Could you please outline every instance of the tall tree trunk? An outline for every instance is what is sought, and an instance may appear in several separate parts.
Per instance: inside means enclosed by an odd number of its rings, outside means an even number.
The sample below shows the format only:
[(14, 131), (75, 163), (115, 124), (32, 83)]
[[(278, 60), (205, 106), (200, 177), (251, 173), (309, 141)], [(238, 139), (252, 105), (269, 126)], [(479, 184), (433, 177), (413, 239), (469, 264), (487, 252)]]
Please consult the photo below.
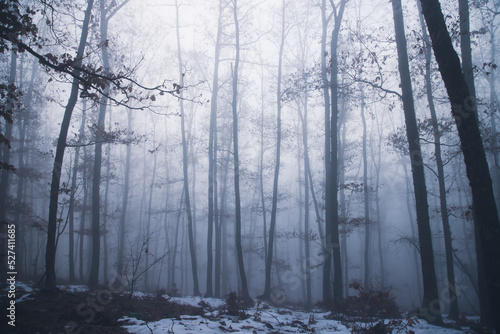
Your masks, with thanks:
[(176, 224), (174, 240), (174, 244), (170, 263), (170, 267), (167, 281), (168, 285), (169, 293), (176, 292), (177, 289), (175, 281), (175, 277), (176, 267), (175, 265), (177, 252), (179, 241), (178, 237), (181, 218), (183, 209), (185, 190), (184, 186), (180, 198), (179, 208), (177, 212)]
[[(98, 121), (97, 126), (98, 130), (95, 134), (96, 140), (94, 155), (94, 160), (92, 196), (92, 261), (89, 282), (89, 287), (96, 288), (98, 284), (100, 257), (100, 206), (100, 191), (102, 160), (102, 142), (105, 139), (97, 135), (102, 131), (103, 134), (105, 130), (105, 117), (109, 91), (109, 85), (105, 85), (104, 92), (100, 100)], [(104, 73), (110, 73), (107, 36), (108, 32), (108, 22), (106, 5), (106, 1), (100, 0), (100, 42)]]
[(285, 1), (283, 0), (282, 3), (281, 38), (279, 51), (277, 93), (276, 91), (277, 105), (277, 133), (276, 150), (275, 163), (273, 187), (273, 191), (271, 217), (269, 235), (269, 241), (266, 261), (265, 270), (265, 287), (263, 295), (263, 298), (270, 299), (271, 295), (271, 281), (272, 265), (274, 245), (274, 237), (276, 224), (278, 189), (278, 184), (280, 164), (281, 152), (281, 111), (282, 107), (281, 98), (282, 62), (285, 37)]
[(234, 0), (233, 7), (233, 12), (235, 28), (235, 48), (236, 54), (234, 66), (232, 73), (233, 80), (232, 87), (233, 92), (232, 101), (233, 127), (233, 145), (234, 167), (235, 206), (235, 243), (239, 273), (243, 297), (245, 304), (249, 305), (253, 303), (248, 291), (247, 281), (244, 264), (241, 237), (241, 208), (239, 172), (239, 161), (238, 138), (238, 118), (237, 111), (238, 89), (239, 61), (240, 63), (240, 42), (237, 0)]
[[(87, 216), (88, 183), (88, 170), (84, 164), (82, 172), (83, 196), (79, 230), (79, 279), (82, 284), (84, 281), (84, 249), (85, 231), (85, 227)], [(86, 121), (86, 107), (87, 105), (86, 100), (83, 100), (82, 107), (82, 123), (85, 128)], [(83, 161), (87, 161), (87, 148), (83, 147), (84, 154), (83, 157)], [(84, 134), (81, 132), (83, 138)]]
[[(77, 146), (75, 149), (73, 169), (72, 173), (70, 198), (69, 203), (69, 236), (69, 281), (73, 283), (76, 279), (74, 267), (74, 211), (75, 201), (76, 187), (78, 171), (80, 170), (79, 166), (79, 162), (80, 146)], [(79, 142), (82, 142), (84, 137), (85, 121), (85, 110), (83, 107), (82, 114), (82, 120), (79, 131)]]
[[(380, 200), (379, 193), (380, 183), (381, 159), (382, 153), (381, 151), (383, 144), (382, 142), (384, 137), (382, 128), (383, 124), (379, 125), (378, 124), (379, 133), (379, 137), (377, 158), (377, 162), (375, 162), (375, 157), (373, 157), (373, 161), (375, 165), (376, 175), (375, 190), (375, 201), (377, 221), (377, 241), (379, 259), (380, 271), (380, 283), (382, 287), (385, 287), (385, 274), (384, 257), (382, 245), (383, 244), (382, 223), (380, 205)], [(373, 151), (373, 145), (372, 147), (372, 153)], [(381, 122), (383, 123), (383, 118)]]
[[(472, 93), (468, 86), (462, 70), (458, 56), (453, 47), (438, 0), (421, 0), (422, 9), (433, 45), (434, 52), (452, 107), (452, 114), (455, 119), (457, 126), (465, 162), (467, 175), (472, 189), (473, 209), (476, 217), (475, 226), (480, 240), (476, 243), (477, 253), (483, 256), (483, 266), (491, 311), (491, 314), (500, 314), (500, 243), (500, 225), (487, 161), (480, 133), (476, 107)], [(495, 330), (500, 333), (500, 317), (495, 317)]]
[[(460, 34), (460, 41), (462, 64), (462, 71), (469, 90), (470, 95), (474, 102), (476, 101), (476, 93), (475, 88), (470, 35), (469, 6), (467, 0), (459, 0)], [(493, 326), (493, 317), (489, 305), (489, 294), (487, 290), (485, 279), (484, 267), (479, 264), (483, 263), (483, 255), (481, 251), (477, 246), (480, 242), (480, 235), (477, 229), (477, 222), (474, 222), (475, 230), (476, 253), (477, 261), (480, 316), (480, 321), (483, 326)], [(494, 157), (495, 172), (497, 176), (497, 182), (500, 182), (500, 175), (498, 167), (498, 155), (495, 149), (496, 138), (494, 133), (496, 126), (492, 126), (492, 149)], [(494, 61), (495, 46), (494, 45), (494, 38), (492, 38), (491, 53), (492, 51), (492, 61)], [(492, 71), (489, 79), (491, 83), (494, 83), (495, 71)], [(496, 196), (497, 211), (499, 207), (498, 204), (500, 200), (500, 196)], [(492, 112), (491, 119), (494, 125), (495, 120), (495, 116)], [(473, 219), (476, 220), (476, 215), (473, 215)], [(493, 89), (489, 92), (495, 92)]]
[(345, 283), (344, 286), (344, 295), (346, 299), (349, 295), (349, 264), (347, 248), (347, 238), (348, 234), (347, 227), (347, 216), (345, 192), (345, 158), (346, 136), (345, 108), (342, 108), (341, 115), (341, 138), (339, 144), (339, 183), (340, 187), (339, 192), (340, 222), (343, 222), (344, 226), (341, 232), (341, 250), (343, 261), (343, 278)]
[(126, 145), (125, 169), (124, 172), (124, 183), (122, 193), (122, 203), (120, 213), (120, 217), (118, 227), (118, 234), (117, 257), (117, 271), (119, 274), (123, 274), (124, 248), (125, 241), (126, 227), (125, 229), (129, 194), (130, 178), (131, 147), (132, 123), (132, 118), (131, 111), (127, 109), (127, 123), (128, 139)]
[(329, 226), (331, 223), (331, 211), (332, 209), (330, 205), (331, 199), (331, 187), (329, 186), (331, 183), (331, 159), (330, 138), (331, 134), (330, 127), (330, 99), (328, 75), (326, 61), (327, 57), (326, 44), (328, 25), (331, 16), (327, 17), (326, 12), (326, 0), (322, 0), (321, 10), (322, 18), (321, 58), (321, 69), (324, 106), (324, 125), (325, 129), (324, 148), (325, 172), (325, 235), (323, 251), (324, 255), (323, 276), (323, 301), (327, 302), (332, 300), (331, 273), (331, 239)]
[[(10, 175), (13, 172), (7, 168), (2, 168), (0, 176), (0, 248), (0, 263), (2, 263), (2, 271), (0, 275), (1, 282), (0, 287), (4, 288), (7, 276), (7, 252), (7, 228), (8, 202), (7, 200), (9, 191)], [(13, 86), (15, 82), (17, 67), (17, 50), (13, 49), (11, 52), (10, 65), (8, 81), (9, 86)], [(0, 161), (3, 164), (10, 165), (10, 143), (3, 142), (2, 147)], [(11, 141), (13, 126), (12, 120), (6, 120), (4, 139)], [(14, 113), (15, 109), (14, 101), (9, 98), (7, 98), (6, 112)], [(19, 229), (18, 224), (16, 227)]]
[(416, 204), (417, 223), (421, 257), (424, 292), (422, 305), (419, 311), (422, 316), (431, 323), (442, 323), (434, 261), (434, 256), (432, 244), (432, 238), (429, 219), (427, 196), (427, 191), (425, 181), (424, 169), (420, 147), (420, 143), (412, 93), (412, 87), (408, 60), (406, 39), (404, 29), (404, 24), (401, 0), (392, 0), (397, 49), (398, 55), (398, 62), (401, 84), (403, 105), (408, 143), (411, 161), (413, 181)]
[[(56, 287), (55, 261), (56, 253), (56, 247), (55, 242), (56, 236), (59, 189), (62, 170), (64, 152), (66, 145), (67, 135), (70, 123), (72, 113), (78, 98), (79, 88), (79, 79), (73, 77), (71, 92), (65, 111), (57, 143), (56, 151), (53, 168), (50, 194), (49, 215), (47, 231), (46, 257), (46, 276), (45, 287), (52, 289)], [(88, 34), (89, 23), (94, 0), (88, 0), (82, 27), (81, 35), (75, 63), (77, 68), (81, 66)], [(75, 70), (77, 75), (78, 70)]]
[(440, 132), (434, 103), (431, 76), (431, 60), (432, 52), (429, 37), (427, 33), (423, 16), (421, 14), (420, 2), (416, 1), (419, 8), (421, 26), (423, 34), (425, 55), (426, 62), (425, 67), (425, 78), (427, 101), (428, 101), (433, 129), (436, 162), (438, 177), (441, 216), (442, 220), (445, 245), (446, 263), (448, 290), (449, 295), (447, 300), (450, 304), (449, 317), (457, 321), (459, 315), (458, 304), (458, 299), (456, 293), (453, 253), (451, 229), (450, 228), (447, 202), (446, 193), (444, 167), (442, 159), (440, 137)]
[[(181, 131), (182, 139), (183, 161), (184, 191), (185, 197), (185, 201), (188, 223), (188, 230), (189, 246), (191, 258), (193, 285), (193, 291), (194, 295), (200, 295), (198, 277), (197, 269), (196, 248), (193, 232), (193, 221), (190, 198), (188, 176), (188, 154), (185, 130), (185, 116), (183, 100), (183, 93), (181, 89), (179, 101), (181, 116)], [(184, 75), (182, 69), (183, 66), (181, 53), (180, 38), (179, 7), (178, 1), (176, 0), (175, 4), (176, 8), (176, 31), (178, 55), (179, 84), (182, 89), (183, 85), (183, 79)]]
[[(213, 295), (213, 244), (214, 214), (215, 208), (214, 199), (217, 189), (214, 185), (216, 179), (215, 168), (216, 163), (214, 151), (216, 131), (217, 131), (217, 116), (218, 106), (217, 102), (219, 89), (219, 74), (220, 52), (221, 47), (220, 42), (222, 30), (222, 17), (223, 13), (222, 2), (223, 1), (219, 0), (219, 12), (215, 50), (214, 65), (214, 71), (212, 85), (211, 106), (210, 123), (209, 138), (208, 157), (209, 161), (208, 182), (208, 222), (207, 245), (207, 270), (206, 295), (210, 297)], [(217, 292), (217, 294), (220, 294), (220, 283)]]
[[(267, 259), (268, 254), (267, 235), (267, 211), (265, 202), (264, 185), (264, 151), (265, 153), (264, 144), (264, 130), (265, 122), (264, 118), (265, 102), (264, 95), (265, 91), (264, 78), (264, 67), (263, 62), (261, 57), (261, 100), (260, 127), (260, 140), (259, 173), (259, 183), (262, 215), (263, 221), (263, 232), (264, 254), (264, 259)], [(262, 56), (262, 52), (260, 55)]]
[[(30, 117), (33, 117), (33, 107), (32, 109), (34, 84), (37, 73), (38, 63), (34, 61), (31, 68), (31, 75), (26, 95), (23, 100), (25, 106), (24, 110), (18, 112), (19, 140), (18, 165), (17, 169), (22, 171), (25, 167), (29, 154), (26, 148), (26, 142), (31, 140), (27, 134), (29, 134), (31, 129), (29, 124)], [(16, 200), (18, 209), (16, 210), (14, 218), (14, 222), (20, 222), (22, 210), (18, 210), (23, 206), (23, 203), (27, 203), (27, 181), (23, 172), (18, 174), (18, 180)], [(29, 263), (28, 258), (31, 254), (26, 250), (22, 256), (22, 261), (18, 265), (26, 267), (25, 268), (23, 273), (28, 274), (28, 269)], [(29, 234), (29, 229), (23, 223), (22, 230), (22, 235), (18, 235), (18, 243), (20, 238), (24, 245), (26, 245), (26, 240)], [(28, 247), (32, 249), (31, 241), (28, 241)], [(20, 73), (20, 77), (22, 78), (22, 73)]]
[[(147, 217), (146, 226), (146, 232), (145, 234), (146, 238), (145, 242), (146, 242), (146, 250), (145, 254), (146, 256), (145, 263), (145, 269), (149, 268), (149, 259), (151, 255), (151, 247), (150, 242), (152, 237), (151, 230), (151, 224), (152, 208), (153, 196), (156, 178), (157, 156), (157, 152), (158, 148), (155, 147), (153, 151), (154, 152), (148, 151), (155, 156), (153, 156), (153, 172), (151, 182), (149, 189), (149, 196)], [(151, 284), (149, 276), (149, 269), (144, 274), (144, 287), (146, 291), (151, 291)], [(154, 140), (153, 141), (153, 145), (155, 145)]]
[[(305, 231), (304, 236), (305, 244), (304, 242), (305, 252), (305, 268), (306, 290), (306, 305), (311, 306), (312, 302), (311, 279), (311, 264), (309, 232), (310, 232), (309, 219), (310, 218), (309, 191), (313, 191), (309, 181), (310, 165), (308, 151), (308, 97), (307, 90), (304, 94), (304, 114), (303, 116), (300, 110), (300, 106), (298, 109), (299, 117), (302, 124), (302, 137), (304, 152), (304, 190), (305, 194), (304, 203), (305, 207), (304, 214), (304, 227)], [(302, 74), (305, 78), (305, 73)]]
[(364, 205), (364, 212), (365, 216), (364, 220), (365, 226), (365, 233), (364, 256), (364, 288), (366, 292), (369, 289), (370, 269), (370, 212), (369, 197), (368, 174), (367, 146), (367, 127), (365, 113), (365, 100), (363, 87), (361, 87), (361, 115), (363, 127), (362, 141), (363, 167), (363, 183)]
[[(111, 162), (111, 150), (109, 142), (106, 146), (106, 155), (107, 157), (106, 162), (105, 191), (103, 212), (103, 216), (104, 220), (103, 227), (104, 234), (103, 237), (104, 261), (103, 265), (104, 270), (103, 277), (105, 285), (109, 284), (108, 283), (109, 260), (108, 243), (108, 238), (107, 240), (108, 233), (107, 229), (108, 215), (108, 204), (110, 184)], [(111, 132), (111, 108), (109, 111), (109, 116), (108, 131)]]
[(324, 261), (331, 264), (333, 258), (333, 299), (337, 301), (343, 298), (343, 281), (341, 261), (339, 233), (338, 204), (338, 130), (338, 116), (339, 112), (338, 103), (338, 63), (337, 54), (339, 34), (345, 7), (347, 0), (341, 0), (338, 6), (333, 9), (334, 17), (335, 21), (330, 44), (331, 62), (330, 91), (331, 100), (330, 143), (330, 151), (324, 154), (330, 154), (330, 181), (326, 186), (329, 190), (330, 198), (326, 201), (326, 207), (330, 209), (325, 212), (331, 216), (325, 217), (326, 227), (327, 259)]

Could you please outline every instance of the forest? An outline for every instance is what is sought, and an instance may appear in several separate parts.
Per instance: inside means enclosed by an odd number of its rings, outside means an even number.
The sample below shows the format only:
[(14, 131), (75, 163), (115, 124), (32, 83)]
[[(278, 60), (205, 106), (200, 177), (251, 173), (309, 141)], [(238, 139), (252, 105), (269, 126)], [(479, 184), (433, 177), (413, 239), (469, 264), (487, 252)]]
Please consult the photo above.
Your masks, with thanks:
[(500, 122), (496, 54), (500, 49), (500, 2), (496, 0), (267, 0), (1, 0), (0, 7), (0, 277), (2, 316), (1, 333), (286, 333), (500, 333), (500, 138), (496, 123)]

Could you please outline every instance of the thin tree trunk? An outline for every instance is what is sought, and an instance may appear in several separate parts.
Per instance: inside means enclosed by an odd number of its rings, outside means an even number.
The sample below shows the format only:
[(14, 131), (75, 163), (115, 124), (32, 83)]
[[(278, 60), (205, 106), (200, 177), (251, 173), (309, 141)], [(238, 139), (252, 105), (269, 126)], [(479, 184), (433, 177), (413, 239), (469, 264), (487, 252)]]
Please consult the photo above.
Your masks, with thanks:
[[(181, 131), (182, 139), (183, 161), (184, 191), (185, 197), (185, 201), (188, 223), (188, 230), (189, 246), (191, 258), (193, 285), (193, 291), (194, 295), (200, 295), (198, 277), (197, 269), (196, 248), (193, 232), (193, 221), (190, 198), (188, 176), (188, 154), (185, 130), (185, 116), (183, 100), (183, 94), (181, 89), (179, 102), (181, 115)], [(176, 27), (177, 47), (179, 78), (179, 84), (182, 89), (183, 85), (183, 77), (184, 77), (182, 69), (183, 64), (182, 62), (180, 42), (180, 35), (179, 31), (180, 27), (179, 18), (179, 5), (177, 0), (175, 1), (176, 10)]]
[(312, 187), (309, 183), (310, 165), (308, 151), (308, 99), (307, 92), (306, 90), (304, 100), (304, 113), (303, 117), (299, 107), (298, 111), (300, 120), (302, 124), (302, 137), (304, 152), (304, 184), (305, 196), (304, 201), (305, 205), (304, 220), (304, 227), (305, 231), (304, 236), (305, 244), (304, 242), (305, 252), (305, 268), (306, 290), (306, 305), (311, 307), (312, 303), (311, 278), (311, 264), (309, 232), (310, 232), (309, 220), (310, 216), (309, 195), (309, 191), (313, 191)]
[[(215, 206), (214, 201), (215, 194), (214, 193), (217, 189), (214, 185), (216, 177), (214, 170), (215, 168), (216, 161), (214, 157), (214, 148), (217, 125), (217, 113), (218, 107), (217, 103), (219, 87), (218, 79), (219, 77), (220, 49), (220, 42), (222, 30), (222, 1), (219, 1), (219, 14), (215, 49), (214, 70), (212, 85), (211, 106), (209, 138), (208, 157), (209, 161), (208, 182), (208, 222), (207, 245), (207, 270), (206, 295), (210, 298), (213, 294), (213, 240), (214, 216), (214, 210)], [(220, 293), (220, 284), (219, 286), (218, 293)]]
[[(157, 157), (157, 148), (154, 148), (154, 151), (151, 153), (154, 155), (153, 160), (153, 173), (150, 186), (149, 193), (149, 198), (147, 219), (146, 226), (146, 249), (145, 256), (146, 254), (145, 264), (145, 268), (149, 268), (149, 259), (151, 255), (150, 246), (151, 237), (152, 237), (150, 230), (151, 230), (152, 203), (153, 201), (153, 192), (155, 184), (156, 175)], [(149, 276), (149, 269), (144, 274), (144, 286), (146, 291), (150, 291), (151, 287), (151, 284)]]
[[(66, 141), (72, 113), (78, 98), (79, 86), (79, 79), (73, 77), (71, 92), (61, 125), (60, 133), (58, 138), (52, 176), (50, 195), (49, 214), (47, 233), (46, 256), (46, 277), (45, 284), (46, 288), (52, 289), (56, 287), (55, 260), (56, 256), (56, 248), (55, 244), (57, 224), (57, 218), (59, 189), (62, 170), (64, 152), (66, 145)], [(76, 67), (81, 67), (88, 34), (89, 23), (94, 0), (88, 0), (84, 20), (82, 24), (82, 28), (80, 40), (75, 63)]]
[[(79, 279), (82, 284), (84, 281), (84, 251), (85, 229), (87, 208), (88, 190), (88, 178), (87, 169), (84, 164), (82, 171), (83, 197), (82, 203), (82, 207), (80, 219), (79, 238)], [(83, 100), (82, 107), (82, 123), (85, 127), (86, 119), (86, 100)], [(85, 146), (83, 149), (84, 152), (83, 161), (87, 161), (87, 149)], [(84, 136), (82, 131), (82, 138)]]
[[(79, 169), (79, 162), (80, 146), (77, 146), (75, 150), (75, 156), (74, 160), (73, 173), (71, 183), (71, 188), (69, 204), (69, 269), (69, 281), (72, 282), (76, 281), (74, 266), (74, 212), (75, 198), (76, 188), (77, 176)], [(86, 109), (82, 108), (82, 120), (79, 131), (79, 142), (83, 142), (85, 123), (85, 110)]]
[(260, 135), (260, 148), (259, 171), (259, 177), (260, 185), (259, 183), (260, 192), (261, 206), (263, 218), (263, 230), (264, 252), (264, 259), (267, 259), (268, 254), (267, 235), (267, 211), (265, 203), (264, 184), (264, 128), (265, 124), (264, 117), (265, 104), (264, 95), (265, 90), (264, 89), (264, 68), (262, 58), (261, 61), (261, 100)]
[(235, 243), (240, 280), (241, 280), (243, 299), (247, 305), (252, 304), (252, 300), (249, 294), (243, 258), (241, 239), (241, 207), (239, 173), (239, 161), (238, 138), (238, 121), (237, 110), (238, 88), (238, 80), (240, 56), (239, 28), (238, 13), (237, 0), (234, 0), (233, 6), (233, 12), (235, 27), (235, 46), (236, 54), (234, 66), (232, 70), (233, 83), (232, 84), (233, 93), (232, 100), (233, 128), (233, 144), (234, 166), (235, 207)]
[[(108, 236), (107, 224), (108, 220), (108, 203), (110, 183), (111, 163), (111, 150), (109, 142), (106, 147), (106, 153), (107, 157), (106, 162), (106, 176), (104, 204), (103, 213), (104, 220), (103, 229), (104, 233), (103, 238), (104, 262), (104, 279), (105, 285), (108, 284), (109, 259), (108, 242), (107, 236)], [(111, 132), (111, 108), (109, 111), (109, 120), (108, 131)]]
[(338, 206), (338, 134), (337, 136), (339, 110), (338, 105), (338, 63), (337, 54), (339, 34), (345, 7), (347, 0), (341, 0), (337, 7), (333, 8), (335, 21), (330, 45), (331, 61), (330, 93), (331, 99), (331, 120), (330, 131), (332, 131), (329, 138), (331, 142), (330, 146), (331, 152), (324, 154), (331, 154), (330, 159), (331, 166), (330, 174), (331, 172), (330, 183), (326, 184), (330, 191), (330, 200), (326, 202), (326, 206), (331, 209), (325, 212), (330, 212), (330, 218), (325, 218), (326, 226), (326, 240), (328, 259), (328, 263), (332, 263), (330, 257), (333, 257), (333, 299), (337, 301), (343, 298), (343, 281), (341, 259), (339, 233)]
[[(381, 284), (382, 287), (385, 287), (385, 271), (383, 250), (382, 246), (383, 242), (382, 231), (382, 221), (380, 212), (380, 200), (379, 195), (380, 181), (381, 159), (382, 152), (381, 151), (383, 145), (382, 142), (384, 137), (382, 128), (384, 126), (382, 124), (377, 126), (379, 130), (379, 136), (378, 148), (377, 161), (375, 164), (375, 158), (373, 158), (373, 163), (374, 161), (376, 171), (375, 194), (375, 199), (377, 222), (377, 242), (380, 268)], [(381, 122), (383, 122), (383, 118)]]
[(331, 134), (330, 127), (330, 100), (329, 85), (326, 61), (327, 57), (326, 44), (328, 23), (331, 17), (326, 17), (326, 0), (322, 0), (321, 10), (322, 16), (322, 28), (321, 51), (321, 69), (323, 90), (324, 108), (324, 125), (325, 129), (324, 148), (325, 172), (325, 235), (323, 251), (324, 255), (323, 276), (323, 302), (329, 302), (332, 298), (331, 275), (331, 234), (329, 226), (331, 223), (331, 211), (332, 209), (330, 205), (331, 199), (331, 187), (329, 186), (331, 183), (331, 159), (330, 138)]
[(365, 100), (363, 87), (361, 87), (361, 115), (363, 127), (362, 141), (363, 167), (363, 183), (364, 205), (364, 215), (365, 231), (364, 254), (364, 288), (366, 292), (369, 289), (370, 269), (370, 214), (368, 176), (367, 146), (367, 129), (365, 113)]
[(129, 194), (130, 174), (131, 148), (132, 118), (131, 112), (129, 109), (127, 112), (127, 117), (128, 123), (127, 127), (128, 135), (128, 139), (126, 145), (126, 156), (125, 161), (124, 180), (124, 184), (122, 192), (122, 203), (118, 228), (117, 265), (117, 272), (121, 274), (123, 273), (124, 249), (125, 240), (126, 228), (125, 228)]
[(276, 224), (278, 189), (278, 184), (280, 164), (281, 152), (281, 108), (282, 110), (281, 98), (282, 61), (285, 38), (285, 1), (283, 0), (282, 5), (282, 22), (281, 39), (279, 51), (277, 93), (277, 131), (276, 151), (275, 162), (272, 203), (268, 250), (267, 254), (265, 270), (265, 287), (263, 295), (263, 298), (270, 299), (271, 295), (271, 277), (274, 243), (274, 237)]

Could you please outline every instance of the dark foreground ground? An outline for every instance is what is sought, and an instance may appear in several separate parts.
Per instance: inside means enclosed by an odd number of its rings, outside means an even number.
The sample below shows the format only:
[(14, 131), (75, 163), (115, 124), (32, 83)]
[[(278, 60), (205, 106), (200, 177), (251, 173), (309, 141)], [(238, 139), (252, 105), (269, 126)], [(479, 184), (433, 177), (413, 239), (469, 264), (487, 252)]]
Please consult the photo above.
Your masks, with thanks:
[[(147, 297), (141, 298), (130, 298), (126, 296), (111, 293), (107, 290), (100, 290), (92, 292), (75, 292), (58, 290), (53, 291), (41, 290), (32, 292), (25, 300), (16, 303), (15, 327), (9, 326), (4, 305), (8, 305), (7, 295), (2, 294), (0, 301), (3, 311), (0, 326), (0, 333), (34, 334), (38, 333), (42, 334), (49, 333), (53, 334), (86, 333), (128, 333), (119, 326), (125, 324), (117, 320), (126, 316), (133, 317), (147, 321), (154, 321), (169, 317), (177, 318), (181, 315), (201, 315), (204, 309), (196, 307), (174, 303), (162, 298)], [(22, 290), (18, 289), (17, 293), (19, 297), (24, 294)]]

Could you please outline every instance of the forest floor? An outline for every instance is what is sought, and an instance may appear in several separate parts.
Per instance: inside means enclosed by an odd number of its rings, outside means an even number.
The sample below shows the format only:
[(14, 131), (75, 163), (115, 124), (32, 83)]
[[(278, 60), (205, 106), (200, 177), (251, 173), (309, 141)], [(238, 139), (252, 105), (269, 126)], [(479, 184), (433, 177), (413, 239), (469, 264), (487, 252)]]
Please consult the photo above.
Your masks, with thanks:
[[(267, 333), (271, 334), (290, 333), (410, 333), (418, 334), (443, 333), (478, 333), (474, 322), (465, 319), (460, 323), (446, 321), (446, 326), (442, 327), (432, 326), (423, 320), (412, 317), (404, 317), (397, 319), (372, 319), (368, 322), (332, 313), (323, 309), (306, 310), (295, 307), (274, 307), (260, 301), (248, 310), (226, 304), (225, 300), (212, 298), (192, 297), (170, 297), (166, 295), (150, 295), (135, 293), (133, 297), (122, 294), (114, 294), (107, 290), (88, 291), (84, 286), (61, 286), (55, 291), (31, 288), (31, 284), (17, 282), (16, 291), (16, 318), (15, 327), (9, 326), (5, 316), (0, 325), (0, 333), (17, 333), (21, 334), (54, 333), (137, 333), (141, 334), (160, 333), (252, 333)], [(1, 305), (8, 305), (7, 295), (1, 294)]]

